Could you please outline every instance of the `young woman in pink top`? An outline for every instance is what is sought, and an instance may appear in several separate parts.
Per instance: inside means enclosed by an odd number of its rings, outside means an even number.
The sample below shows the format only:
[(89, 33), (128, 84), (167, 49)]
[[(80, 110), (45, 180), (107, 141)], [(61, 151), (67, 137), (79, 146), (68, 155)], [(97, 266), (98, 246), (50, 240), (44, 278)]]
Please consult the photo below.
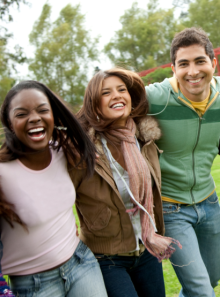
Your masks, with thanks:
[(5, 218), (1, 218), (1, 242), (3, 246), (3, 255), (1, 262), (3, 273), (10, 276), (12, 290), (17, 297), (65, 297), (79, 296), (84, 297), (96, 296), (103, 297), (107, 296), (101, 272), (96, 259), (88, 247), (77, 238), (76, 231), (75, 218), (72, 209), (75, 199), (75, 190), (67, 170), (68, 163), (76, 164), (87, 167), (87, 177), (93, 173), (95, 160), (95, 148), (73, 115), (59, 98), (43, 84), (35, 81), (23, 81), (11, 89), (4, 100), (1, 111), (1, 119), (5, 134), (5, 141), (0, 150), (0, 169), (1, 187), (0, 204), (3, 199), (14, 206), (14, 210), (25, 226), (25, 228), (15, 221), (12, 228)]

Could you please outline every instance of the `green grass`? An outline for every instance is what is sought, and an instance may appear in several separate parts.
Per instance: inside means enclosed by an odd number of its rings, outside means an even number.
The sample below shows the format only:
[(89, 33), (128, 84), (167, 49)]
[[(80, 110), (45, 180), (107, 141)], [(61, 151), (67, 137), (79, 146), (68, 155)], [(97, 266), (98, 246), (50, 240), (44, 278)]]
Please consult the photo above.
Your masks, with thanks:
[[(170, 260), (164, 260), (163, 263), (163, 267), (165, 283), (166, 293), (166, 297), (178, 297), (181, 286), (176, 276), (173, 268), (169, 261)], [(216, 187), (216, 191), (219, 197), (220, 197), (220, 156), (219, 157), (218, 155), (214, 161), (212, 168), (212, 175), (215, 181)], [(214, 289), (216, 296), (216, 297), (220, 297), (220, 284)]]

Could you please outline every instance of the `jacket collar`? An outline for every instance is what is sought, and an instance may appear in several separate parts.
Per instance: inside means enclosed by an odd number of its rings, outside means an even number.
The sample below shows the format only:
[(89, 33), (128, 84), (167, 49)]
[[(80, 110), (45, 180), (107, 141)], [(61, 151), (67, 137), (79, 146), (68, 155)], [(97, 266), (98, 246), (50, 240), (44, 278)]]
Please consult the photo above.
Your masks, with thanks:
[[(135, 134), (138, 140), (139, 138), (142, 142), (147, 143), (157, 140), (161, 137), (161, 131), (157, 122), (156, 119), (150, 116), (146, 116), (142, 118), (141, 118), (140, 122), (136, 125), (136, 132)], [(94, 143), (98, 152), (101, 154), (104, 154), (103, 148), (100, 136), (95, 130), (93, 127), (89, 127), (88, 133), (91, 139)]]

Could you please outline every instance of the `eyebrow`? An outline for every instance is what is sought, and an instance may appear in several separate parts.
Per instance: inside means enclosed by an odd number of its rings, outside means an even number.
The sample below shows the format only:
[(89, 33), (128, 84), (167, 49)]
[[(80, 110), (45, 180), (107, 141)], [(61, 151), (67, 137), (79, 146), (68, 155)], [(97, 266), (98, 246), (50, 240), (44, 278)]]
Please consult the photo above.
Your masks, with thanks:
[[(14, 112), (18, 110), (20, 110), (27, 111), (28, 109), (21, 107), (17, 107), (19, 108), (16, 108), (12, 111)], [(45, 105), (48, 105), (48, 103), (43, 103), (38, 106), (36, 107), (39, 108)]]
[[(195, 61), (203, 59), (206, 59), (206, 56), (200, 56), (198, 57), (197, 57), (193, 60)], [(183, 62), (187, 62), (190, 60), (184, 59), (180, 59), (182, 60), (178, 60), (177, 63), (179, 64)]]
[[(120, 84), (122, 85), (118, 85), (117, 87), (126, 86), (125, 84)], [(108, 90), (112, 88), (110, 88), (104, 88), (101, 90)]]

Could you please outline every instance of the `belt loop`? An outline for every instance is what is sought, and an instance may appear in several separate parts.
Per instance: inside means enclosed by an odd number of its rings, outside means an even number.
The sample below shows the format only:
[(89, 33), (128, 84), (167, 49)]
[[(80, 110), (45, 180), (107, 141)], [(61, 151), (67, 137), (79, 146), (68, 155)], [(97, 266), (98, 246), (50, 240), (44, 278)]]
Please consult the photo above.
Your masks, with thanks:
[(40, 278), (40, 274), (37, 274), (33, 275), (33, 276), (35, 287), (35, 292), (38, 292), (40, 290), (41, 284)]

